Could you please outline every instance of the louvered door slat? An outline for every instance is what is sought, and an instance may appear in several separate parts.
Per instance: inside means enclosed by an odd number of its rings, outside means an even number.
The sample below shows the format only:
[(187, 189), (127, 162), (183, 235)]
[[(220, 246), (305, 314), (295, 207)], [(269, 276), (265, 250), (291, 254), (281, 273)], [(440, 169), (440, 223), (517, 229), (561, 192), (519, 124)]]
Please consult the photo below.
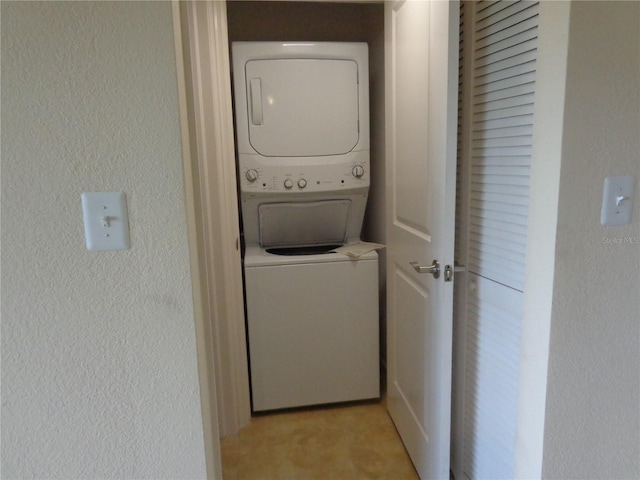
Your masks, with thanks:
[(515, 30), (517, 33), (505, 38), (499, 37), (495, 35), (488, 37), (482, 42), (477, 42), (474, 55), (476, 59), (484, 57), (493, 52), (497, 52), (528, 41), (535, 39), (537, 40), (537, 29), (533, 27), (520, 30)]
[(529, 166), (530, 162), (530, 158), (525, 156), (515, 156), (497, 156), (493, 157), (485, 156), (479, 156), (475, 157), (475, 166)]
[[(536, 62), (535, 60), (495, 70), (485, 69), (482, 73), (477, 75), (475, 81), (477, 86), (512, 78), (516, 78), (523, 75), (535, 73), (536, 67)], [(475, 72), (479, 74), (479, 71)]]
[[(497, 104), (502, 101), (507, 101), (513, 99), (519, 102), (529, 102), (533, 100), (532, 90), (533, 86), (533, 82), (531, 82), (500, 89), (492, 91), (488, 89), (491, 87), (481, 86), (474, 88), (475, 93), (474, 98), (476, 105), (489, 104), (493, 103)], [(487, 107), (491, 108), (491, 104)]]
[(494, 202), (500, 204), (512, 204), (528, 208), (529, 202), (528, 196), (522, 195), (511, 195), (502, 191), (496, 192), (486, 192), (473, 191), (470, 196), (471, 198), (471, 202)]
[[(483, 229), (476, 225), (472, 225), (471, 228), (475, 229), (477, 234), (485, 238), (485, 243), (489, 245), (495, 244), (506, 251), (511, 250), (518, 250), (519, 254), (526, 250), (526, 235), (520, 235), (520, 242), (516, 241), (506, 241), (503, 235), (502, 237), (499, 231), (495, 230), (487, 232), (482, 230)], [(514, 232), (508, 232), (517, 237), (519, 235)]]
[(503, 29), (495, 29), (495, 31), (485, 31), (480, 35), (476, 36), (474, 47), (477, 48), (482, 48), (487, 45), (514, 37), (519, 34), (532, 28), (537, 30), (537, 14), (519, 23)]
[(514, 45), (508, 48), (486, 48), (476, 52), (476, 61), (479, 67), (495, 64), (502, 61), (516, 57), (520, 63), (534, 59), (535, 59), (535, 55), (530, 54), (537, 48), (537, 39), (532, 39), (525, 42)]
[[(477, 224), (471, 226), (471, 228), (475, 230), (477, 235), (482, 236), (484, 241), (481, 247), (488, 246), (484, 251), (489, 251), (493, 250), (494, 253), (499, 253), (498, 248), (505, 252), (505, 256), (509, 256), (517, 260), (517, 255), (520, 255), (526, 251), (526, 235), (521, 235), (516, 231), (506, 232), (498, 230), (488, 230)], [(516, 241), (508, 240), (505, 239), (506, 235), (511, 235), (515, 237)], [(517, 230), (517, 227), (513, 226), (512, 230)], [(474, 251), (483, 251), (478, 249)]]
[(520, 156), (524, 155), (531, 156), (531, 147), (528, 145), (524, 146), (519, 146), (500, 148), (502, 147), (478, 147), (474, 148), (473, 156), (477, 156), (482, 155), (482, 156), (497, 157), (504, 157), (513, 155)]
[[(520, 205), (516, 205), (515, 203), (509, 204), (481, 199), (482, 200), (471, 199), (471, 205), (472, 212), (482, 218), (490, 218), (489, 212), (493, 213), (509, 215), (515, 215), (519, 217), (526, 217), (528, 213), (528, 205), (526, 200), (522, 199)], [(500, 198), (506, 198), (509, 202), (514, 199), (504, 196)], [(525, 222), (515, 222), (513, 223), (526, 225), (526, 219)]]
[(525, 147), (531, 145), (531, 141), (530, 136), (523, 136), (492, 137), (475, 139), (474, 139), (472, 144), (474, 149), (504, 147)]
[(503, 129), (514, 128), (522, 126), (526, 126), (532, 134), (533, 118), (532, 114), (522, 114), (518, 115), (503, 116), (494, 119), (480, 120), (474, 122), (473, 128), (473, 132), (482, 131), (488, 132), (495, 129)]
[(516, 185), (512, 184), (506, 185), (498, 185), (483, 183), (484, 184), (477, 183), (472, 185), (472, 192), (494, 192), (510, 194), (515, 195), (519, 195), (528, 196), (529, 192), (528, 185)]
[[(513, 213), (513, 208), (509, 212), (511, 213), (487, 210), (486, 208), (482, 210), (471, 208), (471, 214), (483, 219), (493, 220), (497, 222), (501, 221), (506, 224), (512, 224), (526, 226), (527, 224), (527, 219), (525, 215), (516, 213)], [(480, 247), (482, 242), (477, 242)]]
[[(532, 111), (532, 105), (534, 98), (533, 93), (525, 93), (525, 94), (497, 99), (484, 98), (483, 96), (479, 96), (474, 99), (474, 103), (478, 108), (478, 113), (486, 112), (494, 110), (499, 110), (516, 107), (530, 107)], [(500, 116), (500, 112), (499, 114), (496, 116)]]
[(474, 126), (477, 122), (500, 119), (508, 119), (514, 117), (519, 117), (525, 115), (533, 115), (533, 94), (527, 99), (519, 99), (523, 102), (513, 102), (513, 105), (505, 105), (500, 108), (486, 109), (478, 110), (473, 113), (473, 118)]
[(526, 249), (526, 244), (519, 244), (511, 242), (506, 242), (503, 238), (499, 237), (485, 236), (485, 240), (484, 245), (487, 245), (488, 248), (492, 248), (496, 251), (504, 251), (506, 255), (509, 255), (517, 259), (517, 256), (522, 254)]
[[(504, 238), (500, 236), (482, 235), (486, 238), (485, 244), (490, 245), (494, 244), (498, 247), (506, 251), (517, 250), (516, 253), (520, 254), (526, 250), (526, 242), (522, 241), (521, 243), (513, 242), (506, 242)], [(525, 239), (526, 238), (523, 234), (522, 238)]]
[(515, 3), (512, 1), (494, 1), (492, 2), (487, 2), (487, 4), (479, 7), (476, 12), (476, 16), (475, 17), (478, 22), (483, 20), (490, 16), (499, 14), (502, 11), (508, 8)]
[(492, 75), (486, 76), (481, 79), (482, 83), (477, 83), (475, 90), (478, 93), (489, 93), (509, 90), (517, 87), (524, 86), (528, 88), (524, 91), (528, 93), (531, 89), (530, 85), (532, 85), (535, 81), (535, 70), (514, 75), (504, 78), (500, 75)]
[(535, 62), (536, 58), (536, 52), (533, 50), (529, 50), (516, 57), (510, 57), (495, 61), (491, 63), (486, 62), (478, 66), (478, 68), (474, 70), (474, 76), (478, 78), (484, 75), (520, 65), (522, 65), (526, 63)]
[[(511, 28), (517, 27), (521, 23), (528, 20), (532, 17), (533, 11), (537, 16), (537, 5), (532, 2), (528, 2), (522, 1), (510, 8), (502, 10), (499, 15), (493, 16), (483, 20), (476, 28), (476, 34), (478, 38), (483, 38)], [(519, 10), (515, 10), (518, 5), (524, 7)]]
[(496, 221), (490, 218), (478, 216), (476, 212), (475, 217), (472, 215), (470, 219), (471, 231), (475, 231), (480, 237), (479, 233), (483, 232), (488, 235), (501, 236), (505, 238), (509, 237), (509, 242), (516, 242), (518, 236), (526, 236), (526, 225), (516, 223), (506, 224), (504, 222)]
[(507, 123), (503, 126), (496, 125), (492, 128), (486, 124), (481, 127), (483, 128), (478, 128), (473, 131), (473, 138), (492, 138), (511, 137), (532, 136), (532, 125), (529, 123), (522, 125), (515, 125)]
[[(502, 239), (487, 237), (487, 241), (483, 242), (481, 249), (476, 251), (487, 255), (487, 258), (492, 258), (499, 257), (503, 258), (505, 262), (510, 261), (516, 263), (518, 262), (518, 258), (523, 252), (524, 248), (516, 249), (516, 245), (506, 244), (508, 242), (500, 241)], [(492, 245), (491, 240), (495, 241), (496, 245)]]

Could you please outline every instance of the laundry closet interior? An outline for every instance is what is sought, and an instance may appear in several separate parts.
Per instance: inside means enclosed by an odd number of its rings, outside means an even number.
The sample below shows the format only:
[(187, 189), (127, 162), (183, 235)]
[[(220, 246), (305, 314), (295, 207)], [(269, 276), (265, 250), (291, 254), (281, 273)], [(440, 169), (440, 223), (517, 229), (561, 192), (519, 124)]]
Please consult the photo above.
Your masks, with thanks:
[[(273, 256), (268, 246), (295, 246), (306, 241), (328, 244), (333, 237), (337, 244), (361, 240), (384, 244), (384, 10), (383, 3), (371, 4), (233, 1), (226, 4), (234, 93), (237, 145), (246, 144), (239, 152), (238, 178), (243, 243), (245, 297), (253, 412), (348, 401), (374, 399), (380, 396), (380, 357), (384, 358), (384, 269), (384, 250), (353, 260), (339, 254), (304, 256)], [(273, 97), (266, 89), (281, 80), (267, 80), (268, 60), (252, 58), (254, 45), (274, 45), (281, 50), (290, 50), (297, 41), (304, 50), (306, 43), (333, 44), (328, 54), (339, 69), (356, 69), (348, 51), (359, 48), (363, 51), (366, 72), (354, 72), (355, 89), (366, 96), (366, 112), (356, 119), (357, 131), (344, 133), (345, 140), (337, 139), (336, 150), (350, 155), (338, 169), (321, 159), (339, 157), (323, 150), (341, 131), (334, 130), (307, 153), (306, 145), (283, 147), (293, 151), (283, 163), (299, 162), (296, 167), (275, 169), (268, 165), (277, 160), (279, 145), (259, 146), (260, 138), (270, 142), (266, 117)], [(298, 59), (273, 60), (270, 65), (290, 64), (283, 83), (317, 64), (331, 64), (327, 61), (302, 61), (298, 71), (295, 65)], [(293, 124), (282, 128), (282, 144), (295, 141), (290, 133), (304, 113), (288, 114), (280, 117), (296, 118)], [(267, 152), (261, 163), (248, 165), (244, 149)], [(256, 125), (256, 98), (261, 87), (260, 109), (265, 109), (265, 125)], [(249, 109), (249, 119), (239, 120), (239, 89), (245, 90), (240, 114)], [(323, 88), (324, 80), (299, 95), (310, 97)], [(345, 99), (328, 108), (341, 112), (340, 103), (352, 103), (347, 93)], [(367, 150), (361, 163), (357, 154), (362, 142)], [(307, 159), (291, 161), (300, 147)], [(327, 129), (339, 120), (328, 113)], [(327, 80), (343, 73), (328, 71)], [(307, 326), (280, 326), (287, 323), (303, 323)], [(244, 66), (252, 70), (244, 80)], [(316, 80), (308, 77), (300, 83), (312, 83)], [(310, 107), (309, 117), (320, 115)], [(346, 46), (347, 57), (338, 59)], [(331, 92), (321, 103), (330, 103)], [(307, 166), (307, 162), (316, 162), (320, 167)], [(247, 52), (243, 60), (237, 60), (241, 52)], [(319, 193), (322, 184), (330, 186)], [(275, 102), (281, 102), (286, 90)]]

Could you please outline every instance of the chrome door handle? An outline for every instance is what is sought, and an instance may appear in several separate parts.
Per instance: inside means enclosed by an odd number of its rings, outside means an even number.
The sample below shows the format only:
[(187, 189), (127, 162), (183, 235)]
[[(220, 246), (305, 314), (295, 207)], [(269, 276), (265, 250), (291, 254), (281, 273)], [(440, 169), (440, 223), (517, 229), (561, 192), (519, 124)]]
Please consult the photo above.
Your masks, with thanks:
[(421, 274), (424, 273), (431, 273), (435, 279), (439, 278), (440, 274), (440, 265), (437, 260), (433, 260), (432, 264), (428, 266), (423, 266), (418, 264), (418, 262), (410, 262), (410, 264), (414, 269), (417, 272)]

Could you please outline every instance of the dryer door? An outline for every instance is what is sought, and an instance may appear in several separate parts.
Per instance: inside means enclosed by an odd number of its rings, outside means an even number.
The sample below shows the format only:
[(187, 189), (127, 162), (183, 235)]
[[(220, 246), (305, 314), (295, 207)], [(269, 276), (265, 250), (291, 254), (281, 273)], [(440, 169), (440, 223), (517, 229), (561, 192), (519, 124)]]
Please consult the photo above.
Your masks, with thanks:
[(246, 63), (246, 78), (249, 138), (252, 147), (262, 156), (294, 157), (336, 155), (347, 153), (357, 145), (359, 136), (358, 99), (358, 71), (357, 62), (350, 60), (316, 59), (278, 59), (274, 60), (253, 60)]

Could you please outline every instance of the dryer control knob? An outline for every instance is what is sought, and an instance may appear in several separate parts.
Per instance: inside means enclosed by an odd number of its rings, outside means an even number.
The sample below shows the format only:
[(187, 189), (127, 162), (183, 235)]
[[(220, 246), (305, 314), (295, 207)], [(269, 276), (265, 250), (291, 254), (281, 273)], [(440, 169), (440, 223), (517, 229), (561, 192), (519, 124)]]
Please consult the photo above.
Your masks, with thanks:
[(293, 181), (290, 179), (288, 178), (284, 180), (284, 187), (287, 189), (291, 189), (293, 186)]
[(247, 180), (250, 182), (255, 182), (258, 178), (259, 175), (257, 170), (253, 169), (248, 169), (250, 170), (247, 170), (245, 175)]
[(355, 165), (352, 169), (352, 173), (354, 177), (359, 178), (361, 178), (364, 174), (365, 173), (364, 168), (362, 165)]
[(306, 179), (302, 178), (303, 179), (299, 179), (297, 183), (299, 188), (302, 189), (303, 189), (307, 186), (307, 182)]

